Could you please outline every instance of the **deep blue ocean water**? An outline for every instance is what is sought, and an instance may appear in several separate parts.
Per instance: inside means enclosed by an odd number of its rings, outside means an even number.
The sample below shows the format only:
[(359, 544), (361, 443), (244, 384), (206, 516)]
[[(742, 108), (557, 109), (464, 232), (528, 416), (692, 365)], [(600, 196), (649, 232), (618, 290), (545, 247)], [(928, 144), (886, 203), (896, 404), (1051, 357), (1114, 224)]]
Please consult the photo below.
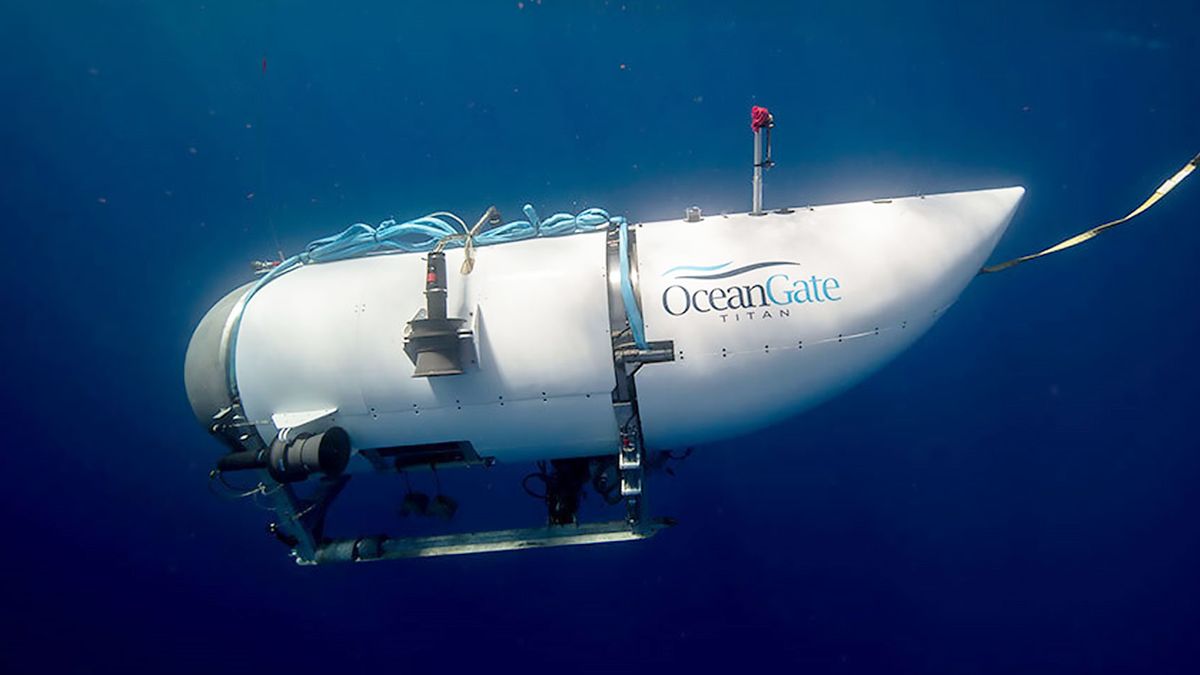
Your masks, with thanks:
[[(1199, 150), (1200, 6), (1187, 2), (838, 3), (506, 2), (471, 3), (17, 2), (0, 8), (3, 259), (5, 411), (0, 663), (2, 672), (458, 672), (482, 667), (524, 672), (672, 672), (778, 668), (786, 672), (1043, 673), (1200, 673), (1200, 444), (1196, 440), (1200, 184), (1185, 184), (1143, 217), (1075, 250), (976, 282), (925, 338), (870, 380), (824, 406), (749, 438), (699, 448), (672, 478), (655, 481), (655, 511), (679, 518), (680, 526), (640, 544), (303, 569), (262, 531), (270, 513), (210, 496), (205, 477), (221, 450), (194, 422), (182, 386), (183, 354), (193, 326), (217, 297), (248, 278), (248, 263), (360, 222), (451, 209), (470, 218), (494, 202), (512, 217), (527, 200), (545, 213), (599, 205), (641, 221), (676, 217), (692, 202), (711, 212), (749, 209), (749, 106), (769, 105), (777, 118), (769, 207), (1022, 184), (1029, 193), (993, 260), (1024, 253), (1126, 212)], [(470, 517), (540, 518), (516, 482), (528, 467), (443, 476)], [(365, 489), (338, 509), (330, 527), (395, 523), (396, 483), (364, 480)]]

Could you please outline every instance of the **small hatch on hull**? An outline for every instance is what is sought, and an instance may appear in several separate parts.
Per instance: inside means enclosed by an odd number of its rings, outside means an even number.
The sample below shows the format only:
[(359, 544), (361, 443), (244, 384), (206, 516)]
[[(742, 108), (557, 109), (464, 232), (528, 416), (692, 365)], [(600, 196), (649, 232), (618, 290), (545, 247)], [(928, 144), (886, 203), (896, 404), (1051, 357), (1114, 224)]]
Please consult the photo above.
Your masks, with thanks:
[(474, 449), (470, 441), (451, 441), (424, 444), (397, 446), (370, 449), (362, 452), (374, 454), (393, 466), (398, 470), (405, 470), (415, 468), (450, 465), (467, 466), (491, 463), (490, 459), (482, 458)]

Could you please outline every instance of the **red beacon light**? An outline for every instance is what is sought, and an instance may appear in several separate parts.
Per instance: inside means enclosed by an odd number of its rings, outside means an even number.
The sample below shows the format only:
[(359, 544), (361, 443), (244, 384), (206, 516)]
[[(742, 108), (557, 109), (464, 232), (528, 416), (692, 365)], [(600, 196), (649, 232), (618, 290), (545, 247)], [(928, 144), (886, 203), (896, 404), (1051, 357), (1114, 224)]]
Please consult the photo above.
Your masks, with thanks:
[(753, 106), (751, 112), (751, 130), (757, 133), (761, 128), (770, 128), (773, 124), (773, 118), (770, 112), (766, 107), (758, 106)]

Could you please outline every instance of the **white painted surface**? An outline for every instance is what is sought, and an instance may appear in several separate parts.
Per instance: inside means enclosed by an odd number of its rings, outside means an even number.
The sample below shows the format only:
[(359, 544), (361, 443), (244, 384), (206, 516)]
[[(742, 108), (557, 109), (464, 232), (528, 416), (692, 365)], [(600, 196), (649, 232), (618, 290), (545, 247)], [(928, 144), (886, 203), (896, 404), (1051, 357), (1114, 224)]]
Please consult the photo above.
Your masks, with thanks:
[[(648, 223), (637, 231), (642, 304), (648, 340), (672, 339), (680, 357), (675, 362), (645, 366), (636, 377), (644, 435), (650, 447), (671, 448), (731, 437), (764, 426), (823, 401), (861, 380), (916, 339), (956, 298), (975, 275), (1009, 223), (1024, 190), (1020, 187), (797, 209), (788, 215), (709, 217), (699, 223)], [(688, 311), (673, 317), (663, 305), (663, 292), (675, 285), (699, 291), (702, 309), (705, 290), (766, 283), (774, 273), (790, 277), (773, 281), (777, 298), (795, 279), (836, 279), (830, 294), (841, 299), (768, 307), (731, 311)], [(727, 270), (764, 261), (782, 261), (798, 263), (763, 268), (718, 281), (678, 279), (689, 272), (667, 272), (680, 265), (713, 266), (728, 262)], [(673, 289), (667, 301), (677, 313), (682, 292)]]
[[(648, 339), (675, 341), (678, 361), (645, 365), (636, 377), (642, 421), (650, 448), (678, 447), (738, 435), (814, 405), (860, 380), (917, 338), (968, 284), (1006, 227), (1024, 189), (1006, 189), (799, 209), (788, 215), (709, 217), (699, 223), (668, 221), (637, 226), (638, 275)], [(424, 255), (384, 255), (306, 267), (280, 277), (259, 291), (247, 306), (238, 338), (237, 379), (246, 412), (267, 439), (274, 435), (271, 415), (335, 408), (334, 422), (347, 430), (356, 449), (446, 441), (470, 441), (480, 454), (506, 461), (611, 453), (618, 442), (611, 401), (614, 379), (608, 321), (604, 234), (600, 232), (478, 248), (475, 271), (466, 278), (457, 273), (463, 251), (448, 251), (449, 313), (475, 324), (479, 361), (460, 377), (412, 378), (413, 365), (403, 350), (404, 326), (424, 304)], [(836, 279), (826, 299), (770, 309), (771, 315), (708, 311), (672, 316), (662, 305), (663, 291), (676, 284), (694, 291), (765, 283), (774, 274), (788, 274), (788, 284), (801, 278)], [(762, 268), (723, 280), (680, 280), (672, 267), (725, 265), (724, 271), (762, 262), (796, 263)]]
[[(336, 408), (335, 423), (346, 429), (356, 449), (446, 441), (470, 441), (481, 455), (513, 461), (534, 457), (600, 454), (615, 448), (617, 431), (610, 401), (614, 380), (608, 322), (604, 233), (600, 232), (477, 248), (475, 270), (466, 278), (459, 274), (462, 250), (447, 251), (449, 315), (470, 319), (475, 325), (479, 363), (459, 377), (412, 378), (413, 365), (403, 350), (403, 332), (408, 321), (424, 306), (424, 256), (419, 254), (384, 255), (300, 268), (264, 286), (247, 306), (238, 341), (237, 379), (248, 419), (265, 420), (280, 412)], [(269, 439), (276, 431), (267, 423), (259, 431)]]

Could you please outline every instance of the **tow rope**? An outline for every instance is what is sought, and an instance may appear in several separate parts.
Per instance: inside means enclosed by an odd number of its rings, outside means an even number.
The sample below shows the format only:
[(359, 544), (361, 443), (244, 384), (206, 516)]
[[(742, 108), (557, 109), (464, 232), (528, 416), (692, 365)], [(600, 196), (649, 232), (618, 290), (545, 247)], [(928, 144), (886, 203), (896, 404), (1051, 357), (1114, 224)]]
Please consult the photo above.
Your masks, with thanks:
[(1105, 231), (1130, 220), (1144, 212), (1160, 200), (1188, 176), (1200, 162), (1200, 153), (1173, 176), (1160, 185), (1149, 198), (1126, 216), (1103, 224), (1062, 241), (1046, 249), (993, 265), (983, 267), (978, 274), (999, 272), (1028, 261), (1052, 254), (1081, 244), (1095, 237)]

